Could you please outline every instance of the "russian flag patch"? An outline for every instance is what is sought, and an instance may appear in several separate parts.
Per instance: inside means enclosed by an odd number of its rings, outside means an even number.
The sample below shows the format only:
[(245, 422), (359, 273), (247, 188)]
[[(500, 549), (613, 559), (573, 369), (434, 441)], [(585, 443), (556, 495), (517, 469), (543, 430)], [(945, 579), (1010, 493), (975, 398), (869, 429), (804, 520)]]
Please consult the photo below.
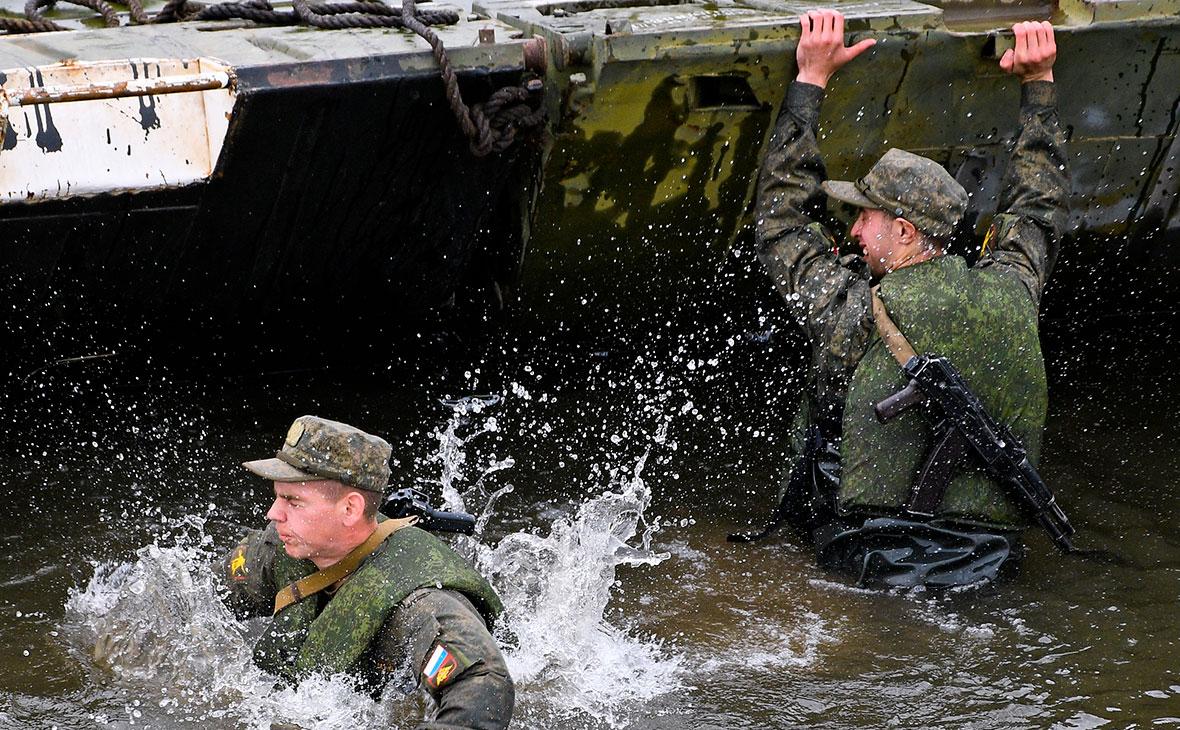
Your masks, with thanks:
[(422, 671), (422, 678), (427, 687), (433, 690), (438, 690), (447, 684), (471, 664), (461, 654), (440, 643), (435, 646)]

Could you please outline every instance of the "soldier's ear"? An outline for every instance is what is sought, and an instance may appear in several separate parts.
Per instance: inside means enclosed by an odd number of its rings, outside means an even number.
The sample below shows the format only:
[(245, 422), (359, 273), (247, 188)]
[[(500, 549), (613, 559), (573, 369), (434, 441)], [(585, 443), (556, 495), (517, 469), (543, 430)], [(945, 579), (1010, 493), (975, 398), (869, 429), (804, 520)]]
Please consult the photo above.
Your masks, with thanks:
[(343, 502), (343, 507), (344, 511), (343, 516), (346, 523), (350, 525), (364, 518), (365, 499), (359, 492), (351, 490), (345, 495)]
[(913, 244), (920, 242), (920, 236), (915, 225), (904, 218), (898, 217), (894, 219), (895, 233), (899, 241), (905, 244)]

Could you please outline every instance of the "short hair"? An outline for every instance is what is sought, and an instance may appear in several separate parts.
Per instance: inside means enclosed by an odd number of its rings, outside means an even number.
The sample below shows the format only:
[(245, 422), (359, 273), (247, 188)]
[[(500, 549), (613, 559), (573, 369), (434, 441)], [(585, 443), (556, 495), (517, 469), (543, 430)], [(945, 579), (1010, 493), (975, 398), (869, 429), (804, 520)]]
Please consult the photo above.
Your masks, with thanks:
[(922, 243), (945, 254), (948, 249), (951, 238), (951, 236), (936, 236), (924, 231), (920, 228), (911, 220), (902, 216), (898, 216), (887, 210), (879, 209), (892, 219), (902, 218), (913, 225), (922, 240)]
[(923, 238), (924, 243), (933, 248), (945, 253), (948, 250), (950, 242), (950, 236), (934, 236), (924, 232), (920, 232)]
[(384, 494), (342, 483), (336, 482), (335, 484), (325, 485), (325, 490), (329, 491), (329, 497), (336, 500), (342, 499), (348, 492), (355, 492), (361, 495), (364, 500), (363, 516), (368, 519), (374, 519), (384, 501)]

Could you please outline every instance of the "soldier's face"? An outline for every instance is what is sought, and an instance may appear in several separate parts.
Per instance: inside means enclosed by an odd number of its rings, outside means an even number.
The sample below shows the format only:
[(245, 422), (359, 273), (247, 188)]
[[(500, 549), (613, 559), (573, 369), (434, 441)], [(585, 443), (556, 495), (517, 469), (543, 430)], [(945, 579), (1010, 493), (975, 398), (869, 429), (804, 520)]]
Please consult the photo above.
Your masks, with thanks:
[(875, 276), (880, 277), (892, 270), (892, 265), (898, 256), (899, 242), (895, 224), (895, 218), (878, 209), (861, 208), (850, 234), (861, 246), (864, 259)]
[(341, 539), (345, 523), (341, 493), (343, 489), (339, 482), (324, 480), (303, 482), (274, 482), (275, 499), (266, 515), (274, 524), (289, 556), (299, 559), (307, 559), (317, 563), (325, 562), (329, 564), (348, 552)]

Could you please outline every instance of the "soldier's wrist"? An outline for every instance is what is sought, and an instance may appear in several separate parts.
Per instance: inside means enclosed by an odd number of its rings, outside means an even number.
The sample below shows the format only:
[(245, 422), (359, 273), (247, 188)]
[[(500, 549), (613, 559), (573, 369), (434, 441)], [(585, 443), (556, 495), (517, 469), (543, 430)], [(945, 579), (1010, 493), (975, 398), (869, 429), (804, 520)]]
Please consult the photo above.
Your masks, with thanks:
[(1054, 80), (1052, 69), (1046, 71), (1021, 77), (1021, 83), (1024, 84), (1041, 81), (1052, 83)]
[(1057, 94), (1054, 82), (1046, 80), (1038, 80), (1021, 83), (1021, 107), (1055, 107), (1057, 102)]
[(787, 95), (785, 109), (806, 125), (811, 126), (817, 124), (821, 105), (825, 92), (824, 88), (817, 85), (797, 80), (790, 84)]
[(831, 77), (812, 72), (800, 71), (797, 75), (795, 80), (800, 83), (812, 85), (824, 89)]

